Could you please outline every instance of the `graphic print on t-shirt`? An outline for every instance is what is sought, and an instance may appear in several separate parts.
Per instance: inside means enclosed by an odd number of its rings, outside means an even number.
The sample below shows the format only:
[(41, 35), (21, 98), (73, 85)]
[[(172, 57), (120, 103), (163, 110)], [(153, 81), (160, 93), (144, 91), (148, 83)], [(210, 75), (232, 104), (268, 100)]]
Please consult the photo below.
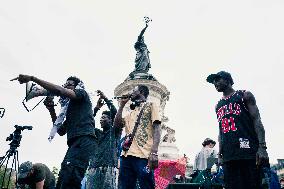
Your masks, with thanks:
[(248, 139), (243, 138), (239, 138), (240, 146), (240, 148), (250, 148), (249, 141)]
[(151, 108), (150, 104), (147, 104), (142, 114), (139, 126), (137, 130), (137, 134), (136, 139), (138, 145), (142, 147), (146, 144), (149, 136), (149, 132), (147, 131), (149, 123), (151, 122)]
[(236, 103), (229, 103), (228, 105), (224, 105), (220, 107), (217, 111), (217, 115), (218, 121), (222, 126), (222, 131), (223, 133), (227, 133), (231, 131), (236, 131), (237, 129), (235, 123), (234, 117), (232, 116), (226, 116), (225, 118), (225, 115), (232, 115), (239, 116), (241, 112), (240, 104)]
[(255, 159), (258, 146), (258, 139), (256, 133), (254, 129), (254, 123), (252, 118), (245, 103), (244, 96), (245, 91), (240, 91), (238, 90), (229, 97), (227, 98), (222, 98), (218, 103), (215, 110), (216, 112), (219, 128), (220, 141), (222, 145), (223, 161), (225, 162), (233, 160), (244, 159)]

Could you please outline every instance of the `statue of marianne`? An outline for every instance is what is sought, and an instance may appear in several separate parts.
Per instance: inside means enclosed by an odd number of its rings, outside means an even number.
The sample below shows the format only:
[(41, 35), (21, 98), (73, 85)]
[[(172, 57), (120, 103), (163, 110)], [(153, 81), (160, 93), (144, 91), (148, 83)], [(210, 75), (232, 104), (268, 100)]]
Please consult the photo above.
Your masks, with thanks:
[(134, 72), (142, 72), (147, 73), (151, 67), (149, 55), (150, 52), (149, 52), (145, 43), (144, 44), (144, 39), (143, 35), (145, 32), (148, 26), (148, 22), (150, 21), (144, 21), (146, 22), (146, 26), (143, 28), (138, 37), (137, 41), (134, 46), (135, 50), (137, 51), (136, 54), (135, 63), (135, 67)]

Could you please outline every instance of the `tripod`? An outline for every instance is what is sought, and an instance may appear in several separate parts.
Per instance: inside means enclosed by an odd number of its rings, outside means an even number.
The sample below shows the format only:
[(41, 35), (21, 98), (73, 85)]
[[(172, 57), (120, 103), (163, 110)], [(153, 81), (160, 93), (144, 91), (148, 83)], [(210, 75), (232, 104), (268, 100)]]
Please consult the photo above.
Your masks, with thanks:
[[(1, 183), (1, 189), (8, 189), (10, 184), (12, 173), (14, 169), (16, 176), (16, 184), (17, 182), (17, 175), (19, 167), (18, 151), (17, 148), (18, 147), (20, 146), (20, 142), (22, 137), (21, 132), (26, 129), (31, 130), (32, 130), (32, 126), (21, 126), (15, 125), (15, 131), (6, 138), (6, 141), (11, 141), (10, 146), (10, 148), (3, 157), (0, 157), (0, 167), (1, 169), (4, 164), (5, 166), (5, 167), (2, 180)], [(13, 157), (12, 164), (10, 169), (8, 169), (7, 170), (10, 157)], [(8, 179), (5, 183), (5, 179), (8, 175)]]

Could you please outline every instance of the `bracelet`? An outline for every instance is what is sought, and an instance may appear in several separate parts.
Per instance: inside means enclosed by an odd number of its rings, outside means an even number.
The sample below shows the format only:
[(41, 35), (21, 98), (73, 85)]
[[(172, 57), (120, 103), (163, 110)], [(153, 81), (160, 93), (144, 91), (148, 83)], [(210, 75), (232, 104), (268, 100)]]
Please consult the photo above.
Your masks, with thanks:
[(266, 142), (262, 142), (264, 143), (259, 143), (259, 147), (261, 147), (267, 149)]
[(156, 153), (151, 152), (150, 154), (153, 155), (158, 156), (158, 154)]

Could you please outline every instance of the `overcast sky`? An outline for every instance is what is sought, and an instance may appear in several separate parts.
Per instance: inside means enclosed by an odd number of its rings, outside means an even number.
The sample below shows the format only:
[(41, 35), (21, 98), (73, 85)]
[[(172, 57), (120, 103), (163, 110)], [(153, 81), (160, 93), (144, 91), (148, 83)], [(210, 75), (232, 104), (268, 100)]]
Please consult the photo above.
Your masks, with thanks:
[[(279, 158), (284, 158), (283, 142), (284, 130), (283, 124), (284, 90), (283, 84), (284, 52), (284, 28), (283, 24), (284, 12), (284, 1), (251, 0), (239, 1), (195, 1), (185, 0), (167, 1), (163, 0), (147, 1), (124, 0), (120, 1), (74, 0), (50, 0), (46, 1), (32, 0), (0, 1), (0, 107), (7, 109), (4, 117), (0, 119), (0, 157), (10, 147), (5, 140), (14, 130), (14, 125), (33, 125), (33, 131), (24, 131), (19, 153), (20, 161), (42, 162), (50, 167), (55, 166), (59, 167), (67, 149), (66, 138), (57, 136), (50, 144), (47, 139), (52, 124), (48, 112), (42, 104), (29, 114), (24, 108), (21, 102), (25, 95), (25, 86), (8, 80), (21, 73), (29, 74), (60, 85), (64, 83), (68, 76), (75, 75), (82, 79), (90, 92), (100, 89), (109, 97), (113, 97), (114, 88), (121, 83), (134, 68), (135, 51), (133, 47), (139, 33), (144, 26), (143, 17), (148, 15), (153, 20), (145, 34), (145, 41), (148, 46), (152, 67), (149, 72), (172, 93), (165, 109), (165, 115), (169, 117), (168, 126), (176, 130), (176, 142), (181, 154), (185, 153), (193, 161), (195, 155), (201, 148), (202, 141), (207, 137), (217, 140), (218, 126), (214, 110), (215, 105), (221, 96), (206, 80), (208, 74), (224, 70), (231, 72), (235, 82), (234, 89), (247, 89), (255, 95), (265, 129), (268, 152), (273, 163)], [(94, 96), (94, 102), (98, 99)]]

